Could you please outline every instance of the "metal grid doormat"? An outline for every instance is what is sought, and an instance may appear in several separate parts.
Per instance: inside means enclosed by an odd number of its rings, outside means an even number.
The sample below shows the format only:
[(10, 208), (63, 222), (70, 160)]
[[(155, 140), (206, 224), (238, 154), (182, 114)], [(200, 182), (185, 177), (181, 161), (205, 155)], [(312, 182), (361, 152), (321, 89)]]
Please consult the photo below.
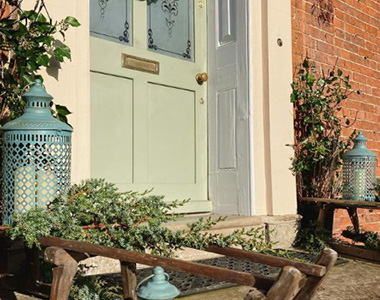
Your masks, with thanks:
[[(165, 270), (170, 277), (170, 283), (176, 286), (181, 292), (180, 297), (203, 292), (235, 286), (236, 284), (225, 282), (221, 282), (216, 280), (198, 276), (187, 273)], [(196, 261), (199, 263), (239, 271), (260, 275), (269, 278), (276, 278), (281, 269), (270, 266), (230, 257), (220, 257), (209, 259)], [(287, 251), (294, 257), (311, 261), (316, 261), (317, 257), (313, 254), (295, 251)], [(138, 282), (152, 274), (153, 270), (152, 268), (143, 269), (137, 270), (137, 278)], [(115, 284), (121, 285), (121, 279), (120, 274), (107, 275), (107, 279), (109, 279)], [(343, 263), (347, 260), (339, 259), (339, 263)]]
[[(201, 277), (187, 273), (166, 270), (166, 272), (170, 277), (170, 283), (176, 286), (181, 292), (180, 296), (186, 296), (192, 294), (234, 286), (237, 284), (227, 282), (223, 282), (209, 278)], [(266, 277), (275, 278), (279, 275), (280, 269), (273, 267), (244, 260), (237, 259), (229, 257), (221, 257), (217, 258), (202, 260), (196, 262), (204, 264), (233, 270), (246, 272), (254, 274), (259, 274)], [(152, 273), (152, 268), (139, 270), (137, 272), (138, 282)]]

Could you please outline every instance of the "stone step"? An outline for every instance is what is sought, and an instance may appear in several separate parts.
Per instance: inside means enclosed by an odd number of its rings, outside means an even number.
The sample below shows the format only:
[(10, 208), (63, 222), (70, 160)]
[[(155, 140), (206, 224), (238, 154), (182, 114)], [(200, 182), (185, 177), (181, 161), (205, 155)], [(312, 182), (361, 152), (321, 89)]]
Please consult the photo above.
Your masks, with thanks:
[[(275, 248), (290, 248), (295, 237), (299, 224), (300, 216), (296, 215), (285, 215), (283, 216), (253, 216), (249, 217), (241, 216), (228, 216), (227, 220), (217, 223), (210, 232), (215, 233), (221, 233), (225, 235), (230, 234), (235, 230), (243, 228), (262, 228), (271, 242), (276, 242)], [(87, 266), (92, 266), (85, 274), (90, 275), (116, 273), (120, 272), (120, 268), (119, 261), (113, 259), (101, 257), (93, 257), (82, 262)], [(214, 215), (187, 215), (175, 221), (168, 222), (165, 226), (175, 231), (188, 229), (187, 224), (195, 222), (201, 217), (206, 218), (211, 217), (214, 221), (221, 216), (213, 214)], [(190, 261), (206, 259), (220, 256), (220, 255), (204, 251), (188, 248), (175, 252), (178, 259)], [(137, 268), (144, 268), (147, 266), (138, 265)]]

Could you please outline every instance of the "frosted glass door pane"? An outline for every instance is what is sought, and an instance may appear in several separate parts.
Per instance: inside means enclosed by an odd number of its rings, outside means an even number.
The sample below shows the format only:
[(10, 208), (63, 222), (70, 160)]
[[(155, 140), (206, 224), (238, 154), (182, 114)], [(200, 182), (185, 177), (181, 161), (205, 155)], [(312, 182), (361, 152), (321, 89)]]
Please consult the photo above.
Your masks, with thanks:
[(131, 20), (132, 16), (132, 0), (90, 0), (90, 34), (97, 37), (130, 45), (132, 44), (132, 24)]
[(194, 61), (194, 19), (193, 15), (194, 9), (194, 4), (193, 0), (148, 0), (148, 46), (149, 50), (161, 53), (167, 55), (184, 59)]

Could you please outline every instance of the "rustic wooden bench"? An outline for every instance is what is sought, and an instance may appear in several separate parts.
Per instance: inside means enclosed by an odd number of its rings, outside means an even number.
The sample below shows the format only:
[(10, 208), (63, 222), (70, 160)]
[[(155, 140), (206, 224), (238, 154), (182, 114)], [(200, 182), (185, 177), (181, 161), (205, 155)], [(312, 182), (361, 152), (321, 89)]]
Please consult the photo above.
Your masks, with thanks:
[(208, 247), (206, 251), (247, 260), (281, 268), (281, 272), (276, 280), (253, 274), (216, 267), (202, 264), (129, 251), (81, 242), (51, 237), (39, 239), (41, 245), (45, 247), (44, 256), (46, 261), (54, 264), (53, 273), (53, 279), (50, 296), (50, 300), (68, 300), (69, 291), (80, 261), (91, 256), (101, 256), (120, 260), (124, 299), (137, 300), (136, 291), (136, 263), (152, 266), (161, 266), (165, 269), (190, 273), (196, 275), (234, 283), (240, 285), (251, 286), (255, 288), (248, 293), (244, 300), (305, 300), (312, 299), (317, 289), (325, 279), (328, 273), (334, 265), (337, 258), (337, 253), (329, 248), (324, 250), (315, 264), (304, 263), (273, 256), (231, 248), (222, 248), (215, 245)]
[[(352, 223), (354, 229), (354, 233), (350, 234), (342, 232), (342, 235), (347, 238), (353, 239), (353, 240), (359, 236), (361, 232), (360, 225), (360, 220), (357, 209), (360, 208), (371, 210), (380, 210), (380, 202), (359, 201), (353, 200), (336, 199), (316, 198), (312, 198), (304, 197), (299, 200), (305, 203), (315, 203), (319, 210), (318, 217), (319, 223), (323, 225), (326, 230), (333, 234), (332, 229), (335, 209), (346, 209)], [(347, 255), (373, 261), (380, 262), (380, 255), (378, 251), (374, 251), (363, 246), (347, 244), (331, 241), (328, 245), (338, 252)]]
[(354, 228), (356, 234), (359, 234), (360, 230), (360, 226), (359, 221), (357, 210), (358, 208), (362, 208), (376, 210), (380, 210), (380, 203), (378, 202), (361, 201), (338, 199), (315, 198), (307, 197), (299, 199), (303, 202), (310, 203), (316, 203), (319, 209), (318, 221), (327, 228), (328, 224), (332, 224), (333, 220), (333, 214), (335, 209), (346, 209), (348, 213)]

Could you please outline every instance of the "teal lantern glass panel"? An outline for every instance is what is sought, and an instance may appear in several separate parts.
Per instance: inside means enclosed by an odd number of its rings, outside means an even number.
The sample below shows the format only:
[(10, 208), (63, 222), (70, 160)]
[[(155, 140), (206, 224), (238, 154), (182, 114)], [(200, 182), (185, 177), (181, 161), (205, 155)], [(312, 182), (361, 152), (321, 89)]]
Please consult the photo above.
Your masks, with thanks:
[(63, 131), (45, 130), (42, 132), (37, 130), (19, 131), (8, 131), (3, 133), (3, 162), (2, 171), (3, 175), (2, 188), (4, 204), (3, 202), (3, 224), (11, 224), (11, 218), (13, 214), (23, 213), (33, 208), (38, 207), (43, 208), (48, 204), (56, 197), (58, 192), (66, 190), (70, 185), (71, 145), (71, 132)]
[(192, 61), (194, 61), (194, 4), (193, 0), (148, 0), (147, 23), (148, 21), (148, 49), (152, 51), (170, 56)]
[(132, 45), (132, 0), (90, 0), (90, 35), (96, 37), (129, 45)]

